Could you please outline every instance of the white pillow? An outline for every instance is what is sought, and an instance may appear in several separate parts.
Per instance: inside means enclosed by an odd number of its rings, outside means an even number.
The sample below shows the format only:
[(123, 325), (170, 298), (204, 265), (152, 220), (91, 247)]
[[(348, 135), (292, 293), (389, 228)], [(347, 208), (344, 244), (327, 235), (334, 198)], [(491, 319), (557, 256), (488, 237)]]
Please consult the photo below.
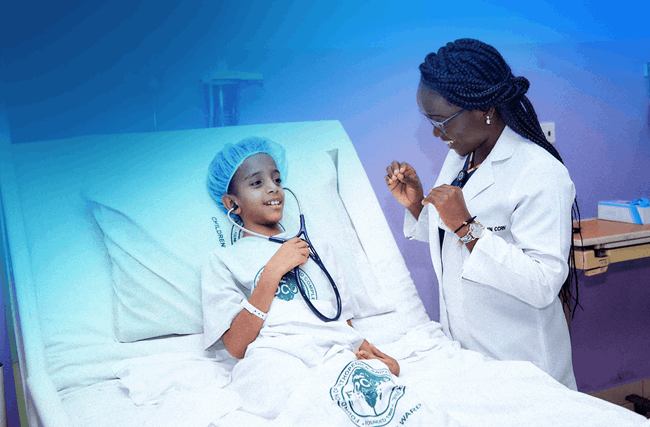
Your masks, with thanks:
[[(202, 333), (200, 274), (201, 264), (208, 252), (232, 244), (239, 234), (208, 195), (205, 182), (208, 165), (222, 144), (189, 148), (177, 144), (170, 147), (161, 147), (156, 153), (132, 152), (125, 163), (116, 162), (112, 175), (83, 191), (83, 196), (92, 203), (94, 215), (104, 234), (104, 239), (112, 264), (113, 285), (115, 296), (115, 334), (118, 341), (127, 342), (173, 334)], [(338, 194), (336, 171), (331, 157), (325, 152), (307, 153), (288, 152), (289, 175), (286, 184), (298, 195), (308, 223), (307, 227), (310, 237), (327, 238), (339, 257), (357, 306), (356, 316), (365, 317), (393, 310), (390, 302), (381, 300), (385, 293), (374, 289), (370, 293), (366, 287), (375, 287), (377, 282)], [(288, 193), (283, 224), (288, 231), (299, 230), (297, 211)]]
[(115, 170), (110, 178), (85, 191), (84, 197), (93, 202), (94, 216), (104, 234), (104, 239), (112, 264), (112, 274), (115, 299), (115, 334), (118, 341), (129, 342), (164, 335), (202, 333), (200, 278), (200, 267), (206, 253), (219, 247), (219, 238), (210, 219), (220, 213), (205, 189), (205, 179), (210, 157), (193, 159), (187, 156), (177, 156), (158, 153), (157, 161), (145, 163), (144, 159), (133, 159), (139, 167), (125, 166)]

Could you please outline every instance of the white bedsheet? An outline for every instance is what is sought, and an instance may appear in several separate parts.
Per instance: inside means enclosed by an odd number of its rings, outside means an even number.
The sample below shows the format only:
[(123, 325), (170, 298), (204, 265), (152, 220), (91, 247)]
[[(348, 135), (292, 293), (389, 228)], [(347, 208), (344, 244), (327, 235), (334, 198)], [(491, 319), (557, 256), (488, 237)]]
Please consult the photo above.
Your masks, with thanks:
[(211, 387), (221, 389), (230, 382), (230, 369), (223, 365), (216, 363), (214, 359), (199, 356), (189, 352), (165, 353), (129, 359), (118, 363), (112, 368), (115, 374), (129, 391), (129, 396), (136, 405), (151, 405), (160, 403), (170, 391), (192, 391), (199, 388)]
[(155, 405), (155, 409), (144, 423), (144, 427), (176, 427), (180, 425), (187, 427), (204, 427), (226, 414), (235, 410), (241, 406), (240, 399), (235, 392), (223, 389), (230, 381), (230, 370), (228, 366), (217, 363), (214, 359), (202, 357), (189, 352), (185, 353), (165, 353), (130, 359), (120, 362), (112, 368), (126, 390), (133, 403), (139, 406), (150, 406)]
[[(352, 351), (363, 338), (343, 322), (326, 324), (320, 321), (303, 304), (276, 304), (258, 338), (249, 348), (246, 358), (236, 364), (229, 378), (227, 366), (214, 367), (215, 362), (192, 354), (167, 356), (161, 355), (143, 373), (143, 358), (131, 359), (120, 364), (118, 370), (128, 380), (121, 384), (123, 396), (127, 393), (141, 398), (134, 424), (118, 424), (126, 426), (155, 426), (180, 425), (192, 427), (261, 426), (307, 426), (418, 425), (453, 427), (554, 426), (650, 426), (645, 418), (628, 410), (581, 393), (569, 390), (529, 362), (508, 362), (491, 360), (475, 352), (464, 350), (442, 334), (439, 323), (431, 322), (416, 328), (394, 343), (379, 348), (399, 360), (401, 368), (400, 378), (391, 376), (385, 366), (377, 361), (356, 361)], [(355, 392), (352, 374), (360, 369), (377, 374), (377, 395)], [(150, 379), (137, 385), (124, 372)], [(366, 378), (357, 375), (357, 388)], [(158, 379), (150, 376), (157, 370), (162, 374)], [(83, 425), (119, 425), (109, 422), (105, 424), (78, 424)], [(214, 383), (205, 380), (214, 376)]]

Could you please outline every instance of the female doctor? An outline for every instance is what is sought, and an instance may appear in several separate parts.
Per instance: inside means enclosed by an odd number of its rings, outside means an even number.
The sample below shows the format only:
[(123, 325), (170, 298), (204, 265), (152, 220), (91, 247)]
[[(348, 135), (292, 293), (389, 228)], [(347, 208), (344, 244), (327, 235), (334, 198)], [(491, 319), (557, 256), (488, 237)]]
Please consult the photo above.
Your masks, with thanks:
[(560, 294), (567, 303), (571, 297), (571, 277), (576, 275), (569, 262), (572, 245), (572, 207), (575, 197), (574, 186), (557, 150), (547, 142), (531, 103), (525, 95), (530, 83), (523, 77), (515, 77), (502, 57), (493, 47), (474, 39), (460, 39), (428, 55), (420, 66), (421, 78), (417, 93), (417, 102), (421, 112), (433, 124), (433, 135), (443, 140), (450, 149), (433, 189), (425, 197), (420, 181), (414, 169), (407, 163), (393, 162), (387, 169), (386, 182), (394, 197), (407, 209), (404, 227), (406, 238), (429, 242), (434, 269), (439, 283), (440, 321), (446, 334), (464, 347), (497, 359), (530, 361), (571, 389), (577, 389), (572, 366), (570, 336)]

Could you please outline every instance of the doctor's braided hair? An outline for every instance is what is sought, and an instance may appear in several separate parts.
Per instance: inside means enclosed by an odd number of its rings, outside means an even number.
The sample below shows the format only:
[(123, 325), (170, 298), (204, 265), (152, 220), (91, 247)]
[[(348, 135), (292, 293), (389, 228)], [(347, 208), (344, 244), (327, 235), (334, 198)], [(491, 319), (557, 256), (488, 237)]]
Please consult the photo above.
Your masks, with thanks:
[[(507, 126), (521, 136), (542, 147), (563, 164), (563, 161), (558, 151), (546, 138), (532, 104), (525, 94), (531, 84), (525, 77), (515, 77), (507, 63), (495, 48), (478, 40), (472, 39), (459, 39), (440, 48), (437, 53), (429, 53), (419, 67), (423, 83), (440, 94), (445, 100), (456, 106), (470, 110), (487, 110), (493, 106)], [(574, 245), (572, 239), (569, 260), (569, 274), (560, 292), (561, 301), (574, 313), (578, 305), (578, 289), (577, 272), (574, 260)], [(580, 214), (576, 199), (572, 211), (572, 220), (580, 221)]]

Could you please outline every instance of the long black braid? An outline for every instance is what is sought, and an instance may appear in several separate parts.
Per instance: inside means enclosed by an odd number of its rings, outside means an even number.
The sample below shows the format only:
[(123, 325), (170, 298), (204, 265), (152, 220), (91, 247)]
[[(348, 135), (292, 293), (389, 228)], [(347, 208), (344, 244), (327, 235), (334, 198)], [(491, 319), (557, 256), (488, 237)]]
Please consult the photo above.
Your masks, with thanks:
[[(419, 67), (423, 82), (429, 87), (435, 90), (446, 100), (453, 105), (470, 110), (487, 110), (494, 106), (505, 124), (518, 134), (542, 147), (563, 164), (562, 158), (554, 146), (548, 142), (541, 127), (536, 113), (529, 99), (525, 95), (531, 83), (524, 77), (515, 77), (510, 68), (498, 51), (491, 46), (474, 39), (459, 39), (440, 48), (437, 53), (429, 53)], [(575, 248), (572, 239), (568, 262), (569, 274), (561, 289), (559, 296), (564, 305), (570, 309), (573, 316), (578, 305), (578, 278), (574, 255)], [(572, 219), (580, 224), (579, 207), (575, 198), (572, 210)]]

